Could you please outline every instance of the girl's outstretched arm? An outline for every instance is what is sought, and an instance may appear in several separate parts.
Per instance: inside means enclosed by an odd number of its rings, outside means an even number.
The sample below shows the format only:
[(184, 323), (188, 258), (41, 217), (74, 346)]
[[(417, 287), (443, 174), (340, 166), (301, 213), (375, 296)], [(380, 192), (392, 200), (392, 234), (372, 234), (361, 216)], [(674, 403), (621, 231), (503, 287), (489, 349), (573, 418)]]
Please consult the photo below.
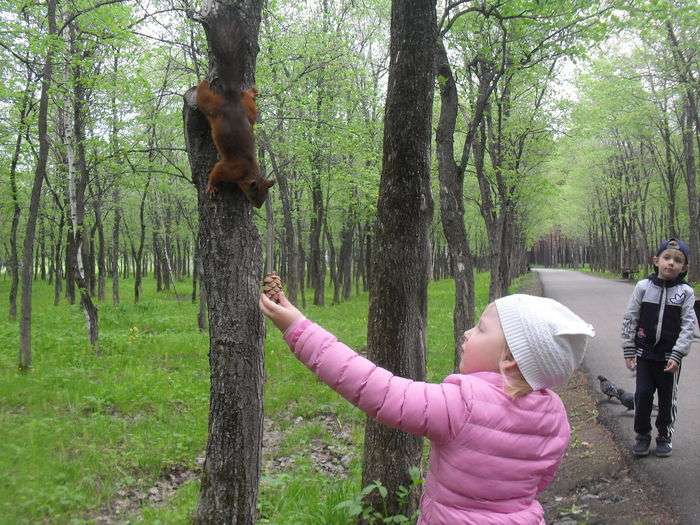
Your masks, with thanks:
[(431, 384), (398, 377), (361, 356), (339, 341), (330, 333), (308, 320), (280, 293), (280, 304), (275, 303), (262, 294), (260, 301), (261, 310), (284, 334), (285, 339), (297, 357), (321, 379), (349, 401), (382, 423), (415, 434), (425, 436), (436, 442), (447, 442), (456, 435), (468, 419), (469, 407), (463, 392), (464, 387), (453, 383)]

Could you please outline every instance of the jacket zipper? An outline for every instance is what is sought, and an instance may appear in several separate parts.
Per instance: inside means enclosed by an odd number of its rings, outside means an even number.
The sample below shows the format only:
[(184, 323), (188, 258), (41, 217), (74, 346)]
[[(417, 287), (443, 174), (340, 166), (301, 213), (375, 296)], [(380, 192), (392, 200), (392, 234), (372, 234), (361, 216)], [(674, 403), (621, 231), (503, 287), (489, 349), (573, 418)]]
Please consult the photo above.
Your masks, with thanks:
[(663, 319), (664, 312), (666, 304), (666, 300), (667, 290), (666, 283), (663, 283), (662, 290), (661, 299), (658, 318), (656, 331), (655, 346), (659, 342), (661, 335)]

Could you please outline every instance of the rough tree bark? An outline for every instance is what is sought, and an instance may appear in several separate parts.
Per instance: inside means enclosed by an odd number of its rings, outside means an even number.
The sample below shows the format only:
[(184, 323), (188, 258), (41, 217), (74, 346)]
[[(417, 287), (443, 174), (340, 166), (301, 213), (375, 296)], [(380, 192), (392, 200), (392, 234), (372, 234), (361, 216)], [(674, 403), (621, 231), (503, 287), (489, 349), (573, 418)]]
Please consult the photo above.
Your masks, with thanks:
[[(457, 166), (454, 157), (454, 136), (458, 107), (457, 89), (445, 48), (440, 39), (436, 48), (436, 71), (439, 81), (441, 101), (439, 121), (436, 133), (436, 146), (440, 187), (440, 204), (442, 224), (449, 251), (455, 284), (455, 302), (453, 312), (453, 330), (455, 349), (455, 370), (458, 366), (461, 358), (461, 334), (474, 324), (474, 279), (472, 261), (467, 233), (464, 223), (463, 185), (464, 179), (464, 170)], [(476, 126), (470, 123), (467, 139), (464, 149), (468, 158)]]
[[(20, 333), (19, 368), (24, 371), (30, 370), (32, 361), (31, 336), (32, 304), (32, 285), (33, 251), (36, 225), (43, 181), (46, 175), (46, 168), (49, 150), (48, 122), (48, 104), (49, 90), (52, 79), (52, 63), (54, 50), (51, 44), (47, 48), (41, 83), (41, 92), (37, 119), (38, 129), (39, 148), (28, 214), (23, 247), (22, 282)], [(47, 0), (47, 21), (49, 38), (56, 34), (56, 0)]]
[[(432, 219), (433, 203), (430, 186), (430, 151), (434, 72), (433, 60), (437, 34), (435, 0), (396, 1), (392, 1), (389, 76), (385, 109), (383, 154), (370, 282), (370, 299), (368, 323), (368, 355), (374, 362), (400, 376), (420, 380), (425, 378), (425, 366), (429, 227)], [(388, 490), (388, 511), (390, 515), (402, 511), (411, 512), (417, 505), (417, 497), (408, 498), (407, 509), (400, 509), (400, 503), (396, 495), (400, 485), (410, 486), (409, 468), (421, 464), (422, 439), (387, 427), (369, 418), (366, 425), (363, 468), (363, 485), (379, 479)]]
[[(258, 304), (262, 274), (262, 256), (259, 236), (253, 218), (251, 204), (236, 186), (222, 188), (215, 196), (206, 193), (208, 175), (217, 158), (206, 117), (195, 109), (195, 88), (186, 92), (183, 112), (188, 156), (197, 192), (200, 221), (200, 252), (202, 264), (201, 282), (206, 291), (209, 319), (211, 382), (208, 443), (202, 477), (200, 498), (195, 518), (195, 523), (230, 524), (251, 524), (255, 523), (262, 436), (263, 343), (265, 326)], [(189, 14), (202, 23), (208, 40), (210, 69), (208, 77), (213, 88), (226, 96), (253, 85), (262, 2), (258, 0), (208, 1), (201, 15)]]

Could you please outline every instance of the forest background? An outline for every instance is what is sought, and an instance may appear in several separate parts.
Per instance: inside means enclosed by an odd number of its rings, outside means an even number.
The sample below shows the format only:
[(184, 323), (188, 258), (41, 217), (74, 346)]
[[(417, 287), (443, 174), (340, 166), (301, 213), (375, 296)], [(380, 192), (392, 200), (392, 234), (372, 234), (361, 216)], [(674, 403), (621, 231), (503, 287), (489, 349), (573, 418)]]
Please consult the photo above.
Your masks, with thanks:
[[(142, 345), (143, 352), (133, 364), (130, 386), (148, 381), (148, 340), (178, 333), (177, 349), (158, 354), (157, 382), (207, 382), (202, 354), (185, 357), (188, 346), (204, 348), (198, 330), (206, 330), (206, 302), (199, 279), (197, 194), (192, 183), (182, 123), (183, 94), (207, 74), (208, 54), (202, 27), (190, 14), (202, 6), (185, 2), (57, 1), (1, 2), (0, 171), (0, 285), (9, 298), (8, 321), (2, 325), (2, 375), (10, 393), (2, 401), (2, 426), (17, 433), (3, 457), (32, 457), (38, 450), (21, 443), (24, 435), (55, 424), (30, 409), (57, 403), (66, 414), (64, 443), (46, 453), (78, 459), (74, 474), (48, 469), (55, 489), (40, 493), (41, 477), (29, 468), (7, 485), (16, 516), (82, 516), (109, 503), (117, 492), (148, 484), (169, 465), (192, 465), (203, 446), (206, 383), (187, 397), (142, 398), (122, 390), (98, 370), (124, 366), (125, 354)], [(504, 294), (529, 264), (580, 265), (615, 272), (644, 270), (654, 246), (669, 234), (689, 240), (693, 261), (700, 257), (699, 213), (695, 176), (700, 143), (698, 33), (700, 10), (693, 0), (625, 2), (496, 0), (438, 5), (431, 183), (436, 202), (430, 229), (429, 280), (454, 279), (443, 300), (453, 320), (438, 348), (447, 349), (445, 361), (429, 373), (448, 372), (457, 335), (487, 301)], [(347, 336), (360, 347), (370, 275), (379, 186), (389, 51), (389, 1), (329, 1), (305, 3), (267, 2), (262, 9), (256, 76), (260, 114), (256, 135), (262, 173), (277, 180), (263, 209), (254, 211), (255, 223), (265, 243), (266, 268), (279, 271), (294, 301), (332, 323), (345, 304), (360, 319)], [(115, 455), (109, 476), (97, 469), (78, 490), (90, 454), (106, 448)], [(90, 420), (88, 435), (107, 431), (115, 443), (85, 451), (74, 418)], [(34, 333), (19, 329), (22, 290), (30, 295), (36, 293)], [(338, 513), (333, 504), (352, 494), (350, 482), (329, 499), (318, 481), (319, 512)], [(267, 495), (309, 485), (287, 474), (270, 477)], [(45, 395), (50, 384), (60, 391), (74, 381), (84, 386), (60, 399)], [(321, 413), (300, 404), (279, 421)], [(293, 398), (266, 393), (267, 412)], [(192, 419), (160, 414), (177, 405)], [(142, 435), (143, 451), (134, 444), (129, 435)], [(346, 466), (357, 475), (357, 461), (350, 458)], [(162, 433), (163, 449), (150, 448)], [(32, 373), (18, 381), (17, 367)], [(160, 413), (148, 426), (140, 418)], [(325, 432), (317, 421), (308, 432)]]

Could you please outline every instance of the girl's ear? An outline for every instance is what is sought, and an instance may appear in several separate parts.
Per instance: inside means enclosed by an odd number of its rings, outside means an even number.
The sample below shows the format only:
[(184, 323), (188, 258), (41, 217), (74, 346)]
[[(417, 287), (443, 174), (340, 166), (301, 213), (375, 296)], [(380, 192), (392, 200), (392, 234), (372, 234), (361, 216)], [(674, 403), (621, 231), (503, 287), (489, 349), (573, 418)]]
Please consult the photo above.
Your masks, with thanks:
[(500, 367), (503, 373), (509, 375), (516, 371), (519, 372), (519, 369), (516, 361), (511, 359), (505, 359), (500, 362)]

